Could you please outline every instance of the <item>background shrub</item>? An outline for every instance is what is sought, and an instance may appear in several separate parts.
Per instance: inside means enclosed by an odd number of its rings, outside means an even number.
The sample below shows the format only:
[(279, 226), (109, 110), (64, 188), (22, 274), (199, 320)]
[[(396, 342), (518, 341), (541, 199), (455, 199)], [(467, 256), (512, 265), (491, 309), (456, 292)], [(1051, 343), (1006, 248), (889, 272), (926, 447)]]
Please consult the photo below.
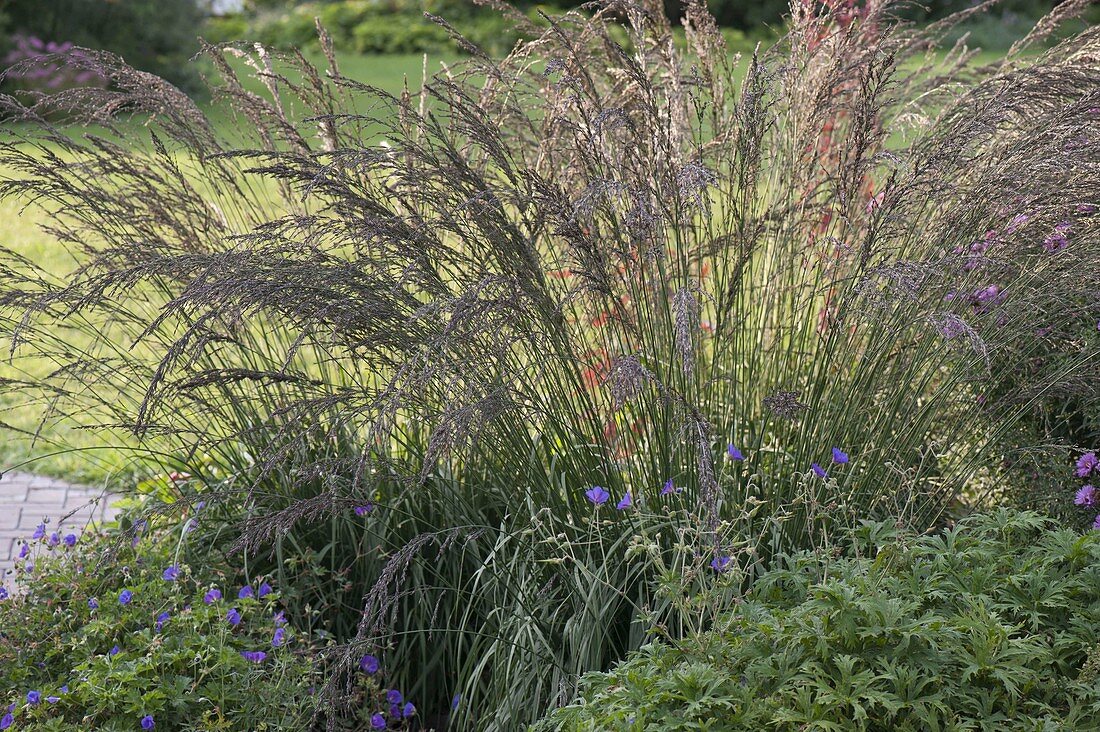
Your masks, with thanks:
[(49, 2), (34, 0), (8, 0), (3, 6), (10, 32), (58, 43), (69, 42), (79, 46), (110, 51), (124, 57), (131, 66), (156, 74), (192, 92), (199, 89), (198, 76), (188, 59), (197, 52), (204, 14), (195, 0), (117, 0), (109, 3), (98, 0), (53, 0)]
[(1038, 515), (1003, 511), (971, 518), (935, 536), (917, 537), (895, 530), (891, 524), (865, 522), (847, 548), (856, 556), (836, 559), (827, 552), (794, 554), (760, 577), (743, 602), (710, 631), (683, 640), (650, 644), (608, 673), (587, 676), (577, 701), (535, 726), (535, 730), (687, 730), (709, 725), (728, 730), (909, 730), (990, 728), (1017, 730), (1093, 728), (1100, 705), (1100, 683), (1095, 672), (1100, 656), (1100, 531), (1081, 535)]

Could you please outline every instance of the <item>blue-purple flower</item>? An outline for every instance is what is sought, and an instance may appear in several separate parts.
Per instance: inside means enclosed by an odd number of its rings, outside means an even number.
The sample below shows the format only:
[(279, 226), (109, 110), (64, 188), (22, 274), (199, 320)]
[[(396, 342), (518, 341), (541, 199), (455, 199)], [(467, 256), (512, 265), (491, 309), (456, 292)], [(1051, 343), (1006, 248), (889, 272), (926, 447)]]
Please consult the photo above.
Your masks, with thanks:
[(236, 608), (231, 608), (228, 612), (226, 617), (227, 621), (230, 625), (235, 626), (239, 625), (241, 621), (241, 616)]
[(379, 660), (374, 655), (366, 654), (360, 660), (359, 665), (361, 670), (372, 675), (376, 673), (379, 669)]
[(810, 465), (812, 470), (818, 477), (823, 479), (827, 477), (827, 472), (817, 463), (815, 462)]
[(44, 523), (40, 523), (32, 534), (32, 539), (37, 540), (42, 539), (46, 534), (46, 528)]
[(162, 574), (162, 579), (166, 581), (176, 581), (179, 576), (179, 569), (177, 565), (172, 565), (165, 569)]
[(46, 701), (51, 704), (56, 704), (59, 700), (60, 702), (60, 697), (51, 695), (51, 696), (46, 697)]
[(354, 507), (354, 511), (357, 516), (365, 516), (373, 511), (373, 504), (369, 503), (361, 506)]
[(461, 699), (460, 693), (457, 693), (453, 696), (450, 707), (452, 712), (458, 709)]
[(1092, 472), (1097, 470), (1100, 461), (1094, 451), (1089, 451), (1082, 455), (1076, 462), (1076, 473), (1077, 477), (1086, 477)]
[(127, 605), (131, 602), (133, 595), (132, 591), (125, 589), (120, 592), (119, 597), (119, 603), (123, 605)]
[(262, 598), (269, 594), (273, 592), (272, 586), (267, 582), (263, 582), (260, 586), (257, 591), (257, 597)]
[(286, 620), (284, 611), (280, 610), (274, 614), (272, 619), (273, 623), (277, 626), (285, 624)]
[(203, 599), (204, 603), (208, 605), (212, 604), (222, 598), (222, 594), (218, 588), (212, 588), (205, 593)]
[(68, 547), (74, 547), (77, 542), (77, 536), (72, 533), (66, 535), (63, 539), (63, 543)]
[(1076, 492), (1074, 501), (1075, 505), (1082, 506), (1092, 506), (1097, 505), (1098, 494), (1096, 488), (1091, 485), (1085, 485)]
[(20, 559), (24, 559), (28, 556), (30, 552), (30, 548), (28, 544), (24, 542), (21, 547), (18, 557)]
[(849, 462), (849, 455), (836, 447), (832, 447), (832, 461), (838, 464), (845, 464)]
[(156, 619), (155, 626), (155, 632), (159, 633), (171, 617), (169, 612), (166, 611), (159, 614)]
[(28, 704), (33, 706), (39, 704), (41, 699), (41, 693), (35, 690), (27, 691), (26, 699)]
[(728, 556), (716, 556), (710, 563), (710, 567), (716, 571), (721, 572), (725, 571), (728, 567), (732, 560), (732, 557)]
[(732, 460), (737, 461), (743, 461), (744, 457), (742, 453), (736, 446), (731, 443), (728, 445), (727, 452), (728, 457)]
[(371, 727), (374, 729), (384, 729), (386, 726), (386, 721), (384, 716), (380, 713), (374, 713), (371, 717)]
[(632, 496), (628, 490), (616, 505), (617, 510), (624, 510), (632, 505)]
[(1100, 530), (1100, 515), (1097, 515), (1097, 516), (1094, 521), (1092, 527), (1095, 530)]
[(5, 730), (12, 726), (14, 722), (14, 717), (12, 713), (8, 711), (0, 720), (0, 730)]
[(399, 690), (395, 689), (387, 690), (386, 697), (388, 703), (394, 705), (403, 703), (403, 695)]
[(272, 647), (280, 647), (284, 642), (286, 631), (285, 627), (276, 627), (271, 643)]
[(154, 718), (150, 715), (146, 715), (140, 719), (140, 724), (143, 730), (150, 730), (155, 728), (155, 723)]
[(241, 599), (251, 598), (254, 597), (254, 592), (250, 584), (245, 586), (241, 587), (238, 593), (238, 598)]
[(99, 608), (99, 604), (96, 598), (88, 598), (87, 604), (90, 610), (95, 610)]
[(261, 663), (266, 659), (267, 655), (264, 651), (241, 651), (240, 655), (246, 660), (253, 663)]
[(51, 532), (48, 538), (47, 543), (49, 547), (54, 547), (60, 544), (61, 540), (58, 532)]
[(0, 585), (0, 600), (8, 599), (9, 594), (6, 588)]
[(598, 506), (608, 501), (610, 497), (609, 492), (602, 487), (598, 486), (594, 486), (584, 493), (589, 501)]
[(415, 706), (410, 702), (406, 702), (403, 707), (401, 711), (401, 716), (404, 718), (408, 718), (414, 715), (416, 711)]
[(112, 657), (119, 654), (121, 651), (120, 647), (116, 643), (108, 652), (108, 656)]
[(680, 492), (682, 489), (676, 487), (672, 478), (669, 478), (665, 483), (660, 493), (662, 496)]

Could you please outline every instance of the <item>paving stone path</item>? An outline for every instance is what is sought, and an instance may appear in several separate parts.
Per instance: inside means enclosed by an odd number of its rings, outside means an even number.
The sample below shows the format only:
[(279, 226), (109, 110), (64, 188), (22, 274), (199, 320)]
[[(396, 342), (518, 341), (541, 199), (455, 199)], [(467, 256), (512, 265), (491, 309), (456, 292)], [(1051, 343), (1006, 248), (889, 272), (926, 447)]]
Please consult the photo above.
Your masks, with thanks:
[(110, 497), (105, 495), (103, 490), (70, 484), (56, 479), (17, 472), (8, 472), (0, 476), (0, 580), (14, 565), (14, 559), (19, 549), (19, 541), (30, 537), (38, 525), (46, 520), (47, 532), (68, 529), (76, 533), (92, 522), (99, 524), (114, 517), (116, 512), (110, 507)]

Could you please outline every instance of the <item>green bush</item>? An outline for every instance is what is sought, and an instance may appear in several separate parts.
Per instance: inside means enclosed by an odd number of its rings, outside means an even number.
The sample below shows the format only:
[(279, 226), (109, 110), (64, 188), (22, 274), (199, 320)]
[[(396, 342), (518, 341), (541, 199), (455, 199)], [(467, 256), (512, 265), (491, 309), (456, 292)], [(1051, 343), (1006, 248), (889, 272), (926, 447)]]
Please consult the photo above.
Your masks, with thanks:
[[(442, 27), (424, 17), (425, 10), (442, 16), (470, 41), (492, 54), (506, 54), (522, 36), (509, 21), (497, 14), (466, 5), (443, 2), (420, 5), (381, 4), (362, 0), (342, 0), (328, 3), (306, 3), (260, 13), (251, 18), (251, 25), (245, 31), (224, 21), (217, 21), (215, 35), (224, 40), (247, 37), (280, 49), (312, 47), (317, 45), (315, 18), (331, 33), (336, 48), (368, 54), (416, 53), (456, 50), (457, 46)], [(528, 16), (538, 23), (537, 9), (553, 14), (554, 8), (537, 6), (529, 10)], [(226, 38), (225, 30), (231, 31), (234, 35)]]
[[(14, 718), (13, 729), (63, 730), (79, 724), (101, 730), (135, 730), (148, 714), (159, 729), (180, 730), (235, 729), (261, 730), (288, 729), (310, 708), (310, 686), (316, 681), (309, 645), (279, 611), (279, 594), (260, 583), (251, 584), (253, 597), (238, 598), (238, 589), (225, 574), (206, 569), (199, 573), (173, 559), (179, 534), (139, 531), (133, 545), (119, 532), (74, 534), (69, 540), (47, 534), (31, 545), (16, 574), (16, 588), (0, 602), (0, 702)], [(246, 658), (242, 653), (264, 652), (263, 661)], [(232, 625), (228, 616), (235, 608), (240, 622)], [(218, 600), (209, 593), (217, 587), (225, 595)]]
[(828, 552), (795, 554), (761, 578), (747, 597), (715, 630), (675, 643), (650, 644), (610, 672), (587, 675), (578, 700), (535, 726), (540, 730), (977, 730), (1094, 730), (1100, 707), (1100, 533), (1076, 534), (1037, 514), (1003, 511), (966, 520), (939, 535), (920, 538), (898, 533), (889, 524), (865, 522), (852, 539), (853, 558), (833, 559)]

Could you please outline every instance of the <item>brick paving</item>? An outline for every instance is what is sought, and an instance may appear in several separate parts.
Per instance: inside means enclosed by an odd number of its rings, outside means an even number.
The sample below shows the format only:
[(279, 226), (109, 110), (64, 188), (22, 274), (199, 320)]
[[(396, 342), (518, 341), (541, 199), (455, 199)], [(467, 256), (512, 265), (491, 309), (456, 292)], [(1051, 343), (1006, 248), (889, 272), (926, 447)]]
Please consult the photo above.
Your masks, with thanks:
[(37, 526), (46, 520), (47, 532), (67, 529), (76, 533), (90, 523), (99, 524), (114, 517), (116, 512), (110, 507), (110, 499), (102, 490), (67, 483), (56, 479), (19, 472), (8, 472), (0, 476), (0, 579), (11, 568), (21, 539), (29, 539)]

